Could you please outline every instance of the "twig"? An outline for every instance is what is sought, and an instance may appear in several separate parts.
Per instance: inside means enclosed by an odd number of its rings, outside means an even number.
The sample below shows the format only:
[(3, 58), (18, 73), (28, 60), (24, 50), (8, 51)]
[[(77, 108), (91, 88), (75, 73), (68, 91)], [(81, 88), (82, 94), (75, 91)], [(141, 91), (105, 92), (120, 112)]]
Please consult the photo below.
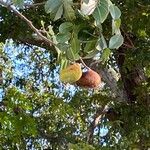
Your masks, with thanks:
[(86, 65), (81, 57), (79, 58), (84, 67), (88, 69), (89, 71), (90, 68)]
[(93, 65), (97, 65), (101, 63), (101, 60), (96, 60), (90, 63), (90, 67), (95, 66)]
[(16, 11), (15, 7), (12, 6), (1, 0), (0, 0), (0, 4), (3, 6), (4, 6), (11, 11), (15, 12), (13, 13), (15, 14), (20, 18), (25, 21), (32, 30), (44, 41), (48, 43), (49, 43), (50, 47), (51, 46), (56, 44), (54, 43), (46, 37), (41, 34), (38, 29), (34, 26), (30, 20), (29, 20), (22, 14), (17, 10)]
[[(132, 41), (128, 35), (124, 30), (122, 27), (121, 29), (127, 38), (131, 45), (129, 48), (134, 48), (135, 47)], [(129, 45), (128, 44), (128, 46), (129, 46)]]
[(128, 48), (132, 48), (134, 47), (128, 44), (124, 43), (122, 44)]

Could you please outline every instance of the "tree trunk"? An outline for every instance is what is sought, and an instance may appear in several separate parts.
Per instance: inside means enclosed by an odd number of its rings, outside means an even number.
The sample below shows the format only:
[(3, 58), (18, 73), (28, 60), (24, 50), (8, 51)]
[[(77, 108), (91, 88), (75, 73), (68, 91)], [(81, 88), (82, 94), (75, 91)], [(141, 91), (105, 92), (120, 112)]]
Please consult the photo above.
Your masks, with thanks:
[[(116, 61), (119, 68), (119, 73), (120, 71), (121, 78), (123, 85), (124, 91), (126, 92), (127, 98), (127, 102), (130, 103), (135, 103), (133, 102), (137, 101), (138, 93), (137, 94), (136, 90), (141, 84), (143, 82), (146, 80), (144, 74), (142, 67), (141, 68), (140, 64), (132, 64), (132, 62), (127, 62), (131, 64), (131, 66), (127, 65), (126, 64), (126, 58), (129, 51), (128, 51), (129, 49), (132, 54), (134, 50), (135, 51), (133, 44), (131, 44), (131, 39), (128, 38), (132, 38), (127, 35), (124, 37), (125, 41), (124, 43), (128, 43), (123, 45), (130, 45), (129, 47), (125, 46), (121, 46), (117, 51), (116, 56)], [(130, 60), (129, 58), (128, 61)], [(130, 49), (129, 48), (130, 46)]]

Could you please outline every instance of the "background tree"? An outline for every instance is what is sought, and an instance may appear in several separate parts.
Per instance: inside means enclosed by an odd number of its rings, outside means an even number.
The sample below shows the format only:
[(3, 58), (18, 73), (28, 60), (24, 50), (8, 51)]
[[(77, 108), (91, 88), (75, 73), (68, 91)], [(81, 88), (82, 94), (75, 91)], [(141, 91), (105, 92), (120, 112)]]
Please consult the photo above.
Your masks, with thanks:
[[(136, 149), (145, 150), (150, 148), (150, 101), (149, 97), (150, 91), (150, 84), (149, 80), (150, 76), (150, 54), (149, 49), (150, 21), (149, 16), (150, 4), (149, 0), (127, 1), (129, 0), (103, 0), (97, 1), (91, 0), (75, 1), (67, 0), (29, 1), (6, 1), (0, 0), (0, 59), (1, 63), (0, 68), (0, 90), (1, 94), (0, 99), (0, 145), (1, 149), (71, 149), (75, 150), (84, 149)], [(87, 89), (81, 88), (75, 85), (65, 85), (59, 81), (59, 71), (75, 61), (83, 65), (81, 67), (87, 69), (87, 66), (99, 73), (103, 82), (101, 87), (97, 89)]]

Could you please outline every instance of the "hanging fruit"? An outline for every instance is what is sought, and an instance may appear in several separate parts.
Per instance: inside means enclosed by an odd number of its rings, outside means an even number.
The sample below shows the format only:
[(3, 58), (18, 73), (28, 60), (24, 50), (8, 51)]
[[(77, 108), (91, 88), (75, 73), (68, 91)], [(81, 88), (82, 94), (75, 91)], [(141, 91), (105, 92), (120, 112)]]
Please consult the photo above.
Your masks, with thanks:
[(99, 74), (91, 69), (87, 70), (89, 71), (83, 72), (81, 77), (76, 83), (78, 86), (86, 88), (96, 88), (100, 85), (101, 81), (101, 78)]
[(74, 63), (74, 64), (69, 66), (64, 69), (63, 68), (60, 72), (60, 79), (62, 82), (69, 83), (73, 83), (80, 79), (82, 75), (81, 65), (78, 63)]

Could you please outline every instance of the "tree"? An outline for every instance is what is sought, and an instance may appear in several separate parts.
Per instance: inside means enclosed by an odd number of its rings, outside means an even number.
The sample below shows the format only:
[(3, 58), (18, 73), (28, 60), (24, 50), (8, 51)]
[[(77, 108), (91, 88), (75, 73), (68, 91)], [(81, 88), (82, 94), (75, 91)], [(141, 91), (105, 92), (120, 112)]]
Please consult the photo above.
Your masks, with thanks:
[[(150, 148), (150, 101), (149, 97), (150, 91), (150, 70), (149, 37), (150, 33), (149, 18), (149, 10), (150, 6), (148, 0), (129, 1), (115, 0), (104, 0), (96, 1), (92, 0), (74, 1), (70, 0), (26, 1), (6, 1), (0, 0), (0, 42), (0, 55), (1, 59), (0, 72), (1, 99), (0, 106), (0, 145), (1, 149), (71, 149), (75, 150), (84, 149), (136, 149), (145, 150)], [(59, 71), (74, 62), (78, 62), (86, 69), (90, 68), (97, 72), (102, 77), (103, 85), (97, 89), (87, 89), (81, 88), (75, 85), (65, 85), (59, 81)]]

